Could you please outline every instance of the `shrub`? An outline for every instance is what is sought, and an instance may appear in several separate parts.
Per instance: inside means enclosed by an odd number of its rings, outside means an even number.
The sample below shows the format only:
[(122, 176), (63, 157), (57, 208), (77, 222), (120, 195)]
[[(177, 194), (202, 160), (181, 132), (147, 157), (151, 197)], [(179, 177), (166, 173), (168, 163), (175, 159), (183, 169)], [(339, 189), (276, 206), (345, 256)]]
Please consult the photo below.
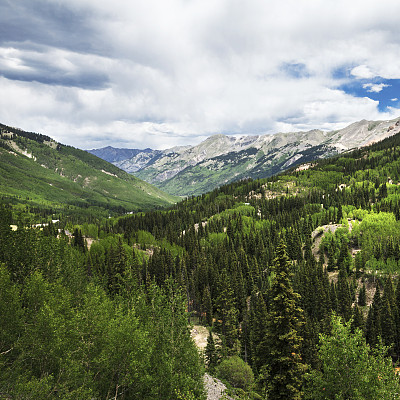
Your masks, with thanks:
[(252, 370), (250, 366), (238, 356), (233, 356), (226, 359), (221, 362), (217, 369), (217, 374), (220, 379), (225, 380), (231, 385), (236, 388), (241, 388), (245, 390), (250, 390), (254, 382), (254, 375)]

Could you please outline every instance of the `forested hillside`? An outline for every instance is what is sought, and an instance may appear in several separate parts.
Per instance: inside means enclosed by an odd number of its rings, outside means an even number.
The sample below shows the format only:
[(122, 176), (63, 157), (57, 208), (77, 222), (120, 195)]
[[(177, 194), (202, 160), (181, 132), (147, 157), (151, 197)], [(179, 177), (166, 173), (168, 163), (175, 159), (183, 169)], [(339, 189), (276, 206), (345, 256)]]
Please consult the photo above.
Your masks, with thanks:
[(77, 223), (50, 224), (41, 230), (23, 226), (20, 210), (6, 204), (1, 208), (0, 245), (0, 306), (3, 323), (0, 332), (0, 391), (10, 398), (177, 399), (204, 399), (201, 382), (204, 371), (197, 351), (189, 334), (190, 324), (204, 324), (211, 330), (204, 356), (205, 370), (230, 385), (230, 395), (245, 399), (399, 399), (400, 387), (395, 371), (400, 353), (400, 134), (384, 141), (338, 157), (313, 162), (268, 179), (235, 182), (198, 197), (191, 197), (167, 209), (91, 222), (89, 213)]
[(24, 208), (28, 206), (33, 209), (40, 209), (44, 215), (65, 213), (69, 215), (89, 214), (105, 217), (126, 212), (139, 211), (165, 207), (179, 199), (168, 195), (155, 187), (132, 176), (109, 163), (84, 151), (68, 146), (59, 143), (47, 136), (30, 132), (26, 132), (0, 124), (0, 196), (9, 202)]

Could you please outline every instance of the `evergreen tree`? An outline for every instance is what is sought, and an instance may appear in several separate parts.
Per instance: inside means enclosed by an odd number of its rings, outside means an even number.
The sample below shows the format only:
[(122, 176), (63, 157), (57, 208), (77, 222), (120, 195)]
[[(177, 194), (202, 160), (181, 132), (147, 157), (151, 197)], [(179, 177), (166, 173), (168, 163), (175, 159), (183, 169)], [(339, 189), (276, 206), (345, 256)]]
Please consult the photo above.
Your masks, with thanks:
[(368, 314), (366, 326), (366, 337), (368, 344), (372, 347), (376, 346), (379, 342), (379, 337), (383, 336), (382, 335), (381, 324), (381, 302), (380, 289), (379, 284), (377, 284), (376, 291), (374, 295), (373, 301), (370, 307)]
[(84, 252), (86, 251), (86, 246), (84, 238), (80, 229), (76, 228), (74, 231), (73, 236), (73, 240), (72, 245), (78, 248)]
[(228, 355), (232, 355), (238, 352), (239, 339), (238, 334), (238, 315), (239, 313), (235, 305), (235, 301), (234, 292), (231, 286), (229, 276), (226, 269), (223, 269), (219, 282), (219, 295), (217, 299), (217, 309), (219, 316), (222, 320), (221, 332), (223, 337), (222, 338), (224, 345), (224, 350)]
[(339, 310), (340, 313), (344, 318), (347, 322), (351, 318), (352, 312), (352, 301), (351, 296), (346, 269), (342, 267), (339, 272), (337, 287), (337, 294)]
[(384, 296), (382, 298), (382, 305), (380, 318), (381, 322), (381, 330), (383, 343), (387, 346), (391, 346), (394, 344), (396, 337), (396, 330), (394, 318), (392, 313), (392, 309), (389, 302), (388, 297)]
[(262, 373), (268, 398), (276, 400), (281, 400), (301, 399), (302, 378), (305, 371), (305, 366), (302, 362), (300, 352), (302, 340), (299, 333), (303, 324), (303, 310), (297, 306), (301, 297), (292, 288), (289, 259), (286, 253), (286, 246), (282, 240), (277, 249), (277, 256), (274, 262), (275, 277), (270, 290), (270, 308), (267, 321), (267, 328), (265, 340), (267, 352), (267, 362)]
[(363, 315), (358, 306), (356, 304), (353, 310), (352, 324), (351, 322), (352, 333), (353, 331), (354, 333), (356, 329), (359, 329), (363, 331), (365, 327)]
[(384, 292), (382, 297), (381, 318), (381, 324), (382, 340), (386, 346), (391, 346), (397, 341), (396, 318), (397, 313), (397, 309), (393, 284), (391, 276), (388, 276), (385, 283)]
[(254, 290), (251, 297), (250, 310), (250, 335), (251, 363), (255, 371), (258, 373), (267, 362), (266, 357), (268, 350), (265, 346), (266, 345), (265, 341), (267, 320), (267, 307), (262, 293), (255, 293)]
[(211, 327), (213, 324), (213, 317), (212, 302), (210, 290), (208, 286), (204, 288), (203, 297), (203, 301), (204, 311), (206, 314), (206, 324)]
[(211, 373), (214, 371), (216, 366), (217, 366), (219, 358), (217, 350), (212, 333), (212, 331), (210, 328), (209, 333), (209, 334), (207, 338), (207, 344), (205, 350), (205, 358), (208, 369)]
[(363, 285), (359, 292), (358, 301), (358, 305), (361, 306), (365, 306), (366, 304), (366, 290), (365, 283), (363, 283)]
[(341, 223), (340, 222), (343, 217), (342, 205), (339, 204), (338, 207), (337, 216), (336, 221), (337, 219), (337, 223)]

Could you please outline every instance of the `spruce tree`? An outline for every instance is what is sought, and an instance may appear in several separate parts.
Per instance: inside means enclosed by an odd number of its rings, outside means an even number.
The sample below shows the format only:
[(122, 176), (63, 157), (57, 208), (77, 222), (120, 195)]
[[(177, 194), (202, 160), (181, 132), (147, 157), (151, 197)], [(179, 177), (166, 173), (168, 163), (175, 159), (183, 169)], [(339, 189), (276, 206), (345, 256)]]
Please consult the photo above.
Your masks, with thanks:
[(256, 293), (254, 290), (251, 297), (250, 310), (250, 337), (251, 361), (252, 366), (255, 372), (259, 372), (262, 367), (266, 364), (266, 358), (267, 350), (265, 347), (265, 340), (267, 320), (267, 307), (262, 293)]
[(377, 345), (379, 341), (378, 337), (382, 337), (381, 322), (381, 304), (382, 300), (380, 294), (380, 289), (379, 284), (377, 284), (376, 291), (373, 300), (373, 302), (370, 307), (368, 314), (366, 326), (366, 339), (369, 345), (373, 347)]
[(203, 302), (204, 310), (206, 314), (206, 323), (209, 327), (213, 325), (213, 318), (212, 301), (209, 287), (207, 286), (206, 286), (203, 293)]
[(219, 281), (219, 295), (216, 301), (218, 314), (222, 321), (221, 331), (222, 335), (222, 339), (225, 347), (224, 350), (228, 355), (232, 355), (238, 352), (239, 339), (238, 334), (238, 316), (239, 312), (235, 306), (235, 301), (234, 292), (231, 286), (230, 279), (227, 271), (225, 268), (221, 274)]
[(365, 326), (364, 325), (364, 319), (362, 313), (357, 305), (356, 304), (353, 310), (353, 315), (351, 324), (352, 332), (355, 332), (356, 329), (360, 329), (363, 331)]
[(210, 328), (209, 333), (207, 340), (207, 344), (205, 350), (205, 357), (207, 366), (210, 372), (213, 372), (218, 363), (218, 358), (219, 360), (218, 354), (214, 340), (212, 333), (212, 331)]
[(366, 291), (365, 282), (359, 292), (358, 301), (358, 305), (361, 306), (365, 306), (366, 304)]
[(298, 305), (301, 296), (293, 290), (291, 281), (290, 264), (286, 251), (285, 243), (281, 241), (276, 252), (277, 256), (274, 262), (274, 268), (275, 276), (270, 291), (270, 306), (267, 321), (267, 329), (265, 339), (267, 354), (267, 363), (264, 367), (263, 377), (268, 398), (276, 400), (283, 400), (300, 399), (302, 382), (305, 366), (302, 362), (300, 352), (302, 340), (299, 334), (304, 322), (303, 311)]
[(339, 272), (338, 278), (337, 289), (337, 294), (339, 311), (346, 321), (350, 320), (352, 313), (352, 303), (351, 294), (348, 282), (348, 276), (345, 268), (343, 266)]
[(397, 309), (394, 290), (392, 280), (390, 275), (386, 280), (384, 289), (384, 293), (382, 297), (381, 318), (381, 323), (382, 339), (385, 345), (389, 346), (393, 345), (396, 341), (397, 337), (396, 326), (396, 321)]

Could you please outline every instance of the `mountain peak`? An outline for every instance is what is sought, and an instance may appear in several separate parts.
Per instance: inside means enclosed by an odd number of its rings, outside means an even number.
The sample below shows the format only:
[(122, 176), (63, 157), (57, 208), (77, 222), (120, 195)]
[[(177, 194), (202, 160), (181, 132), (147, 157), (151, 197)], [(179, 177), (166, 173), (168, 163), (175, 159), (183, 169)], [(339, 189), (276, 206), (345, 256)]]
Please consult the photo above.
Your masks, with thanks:
[(400, 123), (397, 119), (389, 121), (372, 121), (362, 120), (354, 123), (342, 129), (330, 132), (317, 129), (305, 131), (258, 135), (236, 135), (214, 134), (195, 146), (183, 146), (144, 155), (144, 150), (129, 160), (122, 161), (116, 165), (127, 171), (135, 173), (139, 178), (155, 184), (171, 194), (180, 195), (200, 194), (232, 181), (249, 177), (254, 178), (270, 176), (294, 165), (308, 162), (321, 157), (325, 157), (381, 140), (396, 133), (400, 132)]

